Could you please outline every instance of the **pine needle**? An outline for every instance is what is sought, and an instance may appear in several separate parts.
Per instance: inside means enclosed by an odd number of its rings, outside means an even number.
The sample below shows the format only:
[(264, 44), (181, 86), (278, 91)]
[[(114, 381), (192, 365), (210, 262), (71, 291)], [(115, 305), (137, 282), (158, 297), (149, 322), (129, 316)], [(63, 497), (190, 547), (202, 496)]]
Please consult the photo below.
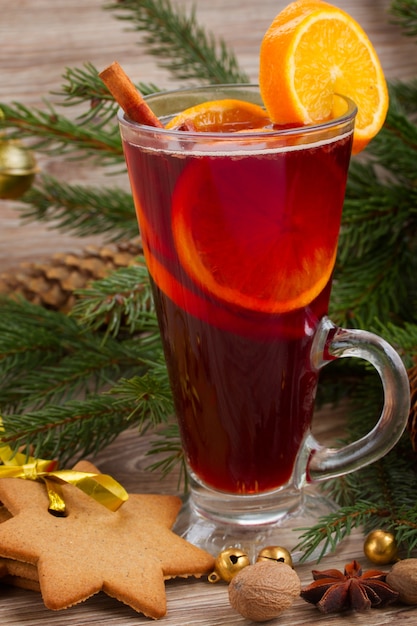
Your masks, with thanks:
[(20, 214), (25, 223), (36, 221), (53, 224), (54, 229), (81, 237), (102, 234), (109, 241), (135, 238), (138, 233), (138, 226), (131, 195), (122, 189), (112, 186), (101, 188), (89, 186), (84, 186), (62, 182), (51, 176), (42, 175), (38, 177), (35, 186), (27, 192), (21, 200)]
[(95, 281), (87, 288), (76, 292), (79, 299), (71, 311), (71, 316), (75, 317), (84, 326), (93, 330), (106, 328), (106, 336), (110, 334), (115, 337), (124, 329), (131, 335), (142, 332), (159, 336), (157, 323), (148, 275), (143, 257), (138, 257), (138, 264), (112, 272), (108, 277)]
[[(82, 67), (67, 68), (63, 76), (64, 82), (59, 90), (51, 92), (61, 98), (60, 106), (69, 107), (83, 105), (83, 109), (86, 102), (89, 102), (89, 108), (81, 113), (77, 118), (78, 123), (85, 125), (91, 125), (99, 129), (105, 127), (108, 123), (115, 125), (118, 106), (99, 76), (99, 72), (93, 64), (89, 63), (85, 63)], [(146, 84), (141, 81), (137, 86), (142, 95), (146, 96), (159, 90), (157, 86), (153, 84)]]
[(58, 113), (51, 103), (46, 103), (46, 111), (29, 107), (17, 102), (11, 105), (1, 103), (0, 130), (7, 130), (7, 137), (20, 139), (31, 138), (33, 150), (62, 158), (70, 156), (77, 159), (91, 157), (96, 164), (117, 164), (122, 162), (123, 156), (121, 141), (117, 126), (115, 124), (108, 130), (98, 127), (82, 125)]

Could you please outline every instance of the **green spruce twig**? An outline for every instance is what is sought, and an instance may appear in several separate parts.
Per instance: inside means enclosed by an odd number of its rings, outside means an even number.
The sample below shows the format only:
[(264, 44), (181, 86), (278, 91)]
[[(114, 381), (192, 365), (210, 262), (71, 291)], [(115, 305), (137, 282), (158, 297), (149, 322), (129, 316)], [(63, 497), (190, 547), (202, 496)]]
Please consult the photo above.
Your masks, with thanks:
[[(102, 393), (98, 395), (92, 394), (82, 400), (72, 400), (62, 404), (49, 404), (41, 410), (15, 414), (7, 414), (2, 417), (5, 434), (2, 438), (3, 443), (11, 446), (15, 450), (22, 447), (36, 457), (58, 459), (62, 467), (79, 459), (98, 452), (109, 444), (123, 431), (138, 424), (143, 428), (143, 416), (149, 417), (149, 403), (146, 398), (142, 403), (136, 398), (125, 401), (118, 395)], [(158, 396), (158, 415), (166, 416), (172, 408), (169, 399), (164, 406), (161, 395), (159, 382), (154, 394)], [(149, 395), (153, 393), (153, 388), (148, 388)], [(151, 382), (148, 376), (147, 383)]]
[[(105, 127), (109, 123), (114, 125), (118, 106), (100, 78), (99, 73), (95, 66), (90, 63), (86, 63), (80, 68), (67, 68), (63, 76), (64, 81), (60, 89), (51, 93), (59, 97), (61, 105), (65, 107), (71, 107), (81, 105), (83, 108), (77, 120), (80, 124), (93, 125), (97, 128)], [(153, 83), (147, 84), (140, 82), (137, 86), (142, 95), (146, 96), (159, 90), (157, 86)], [(86, 111), (84, 108), (85, 102), (89, 102), (90, 106)]]
[(56, 230), (82, 237), (101, 234), (109, 241), (116, 241), (135, 238), (139, 231), (131, 194), (114, 185), (100, 188), (86, 185), (71, 184), (59, 181), (54, 177), (46, 175), (40, 175), (37, 179), (35, 186), (27, 192), (21, 200), (20, 214), (24, 222), (31, 222), (35, 221), (52, 224)]
[(393, 21), (402, 27), (405, 35), (413, 37), (417, 35), (417, 7), (416, 0), (393, 0), (391, 4), (390, 11), (393, 17)]
[(108, 337), (103, 341), (103, 334), (89, 332), (68, 316), (47, 310), (23, 301), (2, 300), (1, 305), (2, 314), (0, 321), (0, 371), (4, 434), (1, 440), (16, 449), (20, 446), (34, 446), (36, 455), (57, 458), (64, 464), (71, 458), (96, 452), (109, 443), (121, 432), (131, 426), (139, 424), (142, 432), (164, 421), (172, 412), (172, 400), (165, 365), (162, 358), (159, 336), (155, 321), (153, 326), (144, 320), (143, 329), (136, 320), (134, 340)]
[(3, 411), (36, 407), (44, 408), (51, 402), (65, 401), (82, 393), (88, 394), (108, 385), (121, 375), (127, 376), (146, 372), (149, 368), (149, 361), (159, 360), (160, 344), (156, 324), (153, 329), (153, 335), (148, 332), (137, 335), (135, 340), (108, 337), (103, 341), (103, 334), (89, 332), (73, 319), (64, 314), (50, 311), (24, 301), (15, 302), (4, 298), (1, 302), (0, 331), (0, 390)]
[(31, 139), (33, 150), (61, 157), (84, 158), (89, 157), (94, 159), (94, 164), (101, 165), (120, 164), (123, 157), (120, 135), (115, 124), (106, 132), (100, 127), (82, 125), (58, 113), (51, 103), (46, 103), (46, 111), (30, 108), (20, 103), (10, 105), (2, 103), (0, 107), (2, 114), (0, 118), (0, 130), (7, 130), (7, 138)]
[(147, 453), (148, 457), (157, 457), (157, 459), (148, 465), (147, 469), (160, 474), (162, 479), (168, 475), (175, 469), (179, 469), (177, 487), (179, 490), (182, 485), (185, 492), (188, 487), (188, 477), (184, 452), (182, 447), (177, 423), (170, 423), (156, 430), (155, 436)]
[(397, 515), (377, 503), (358, 500), (354, 505), (341, 507), (335, 512), (321, 517), (317, 524), (307, 528), (295, 529), (301, 533), (298, 544), (294, 547), (294, 551), (299, 550), (302, 554), (300, 562), (306, 561), (312, 554), (318, 562), (329, 552), (334, 552), (342, 541), (351, 534), (354, 529), (360, 528), (367, 533), (378, 528), (382, 528), (387, 532), (392, 532), (404, 558), (411, 556), (417, 547), (417, 504), (397, 510)]
[(334, 552), (341, 541), (346, 538), (350, 534), (352, 530), (368, 523), (370, 519), (376, 516), (379, 517), (382, 512), (382, 518), (387, 511), (382, 511), (379, 507), (372, 503), (364, 502), (356, 502), (355, 505), (341, 508), (336, 512), (321, 517), (318, 523), (310, 527), (295, 529), (298, 532), (302, 531), (299, 540), (298, 544), (294, 547), (294, 551), (302, 551), (302, 556), (300, 562), (306, 561), (313, 553), (315, 560), (319, 561), (329, 552)]
[(120, 336), (123, 331), (132, 335), (140, 332), (159, 337), (158, 329), (147, 271), (143, 257), (137, 257), (138, 264), (129, 267), (116, 270), (104, 279), (94, 281), (89, 287), (77, 292), (78, 299), (71, 312), (71, 316), (77, 318), (82, 325), (92, 330), (106, 329), (104, 335)]
[(374, 319), (389, 321), (414, 321), (415, 317), (417, 259), (415, 245), (417, 238), (417, 222), (415, 174), (415, 157), (417, 149), (417, 129), (393, 95), (386, 126), (370, 144), (366, 161), (354, 160), (350, 167), (343, 217), (343, 222), (331, 302), (331, 315), (340, 323), (362, 325), (369, 328)]

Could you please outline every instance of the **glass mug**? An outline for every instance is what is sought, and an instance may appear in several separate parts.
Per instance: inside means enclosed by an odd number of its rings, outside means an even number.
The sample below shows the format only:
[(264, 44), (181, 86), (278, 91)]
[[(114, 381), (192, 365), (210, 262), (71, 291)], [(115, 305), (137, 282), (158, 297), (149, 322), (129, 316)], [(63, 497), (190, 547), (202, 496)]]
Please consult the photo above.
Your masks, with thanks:
[[(149, 271), (181, 437), (190, 476), (190, 496), (174, 528), (187, 539), (215, 554), (229, 545), (242, 547), (253, 555), (259, 545), (282, 544), (281, 529), (292, 519), (310, 526), (314, 515), (322, 514), (321, 500), (305, 486), (350, 472), (381, 458), (400, 439), (409, 413), (409, 381), (400, 357), (383, 339), (366, 331), (338, 329), (327, 316), (350, 154), (356, 108), (352, 102), (338, 96), (337, 107), (341, 114), (333, 120), (300, 128), (217, 133), (175, 131), (135, 124), (119, 112), (120, 129), (147, 265)], [(358, 357), (371, 363), (381, 376), (385, 403), (378, 423), (365, 437), (340, 449), (325, 448), (310, 433), (319, 371), (325, 364), (342, 357)], [(159, 93), (146, 100), (162, 121), (200, 102), (231, 97), (261, 104), (258, 87), (250, 85), (227, 85)]]

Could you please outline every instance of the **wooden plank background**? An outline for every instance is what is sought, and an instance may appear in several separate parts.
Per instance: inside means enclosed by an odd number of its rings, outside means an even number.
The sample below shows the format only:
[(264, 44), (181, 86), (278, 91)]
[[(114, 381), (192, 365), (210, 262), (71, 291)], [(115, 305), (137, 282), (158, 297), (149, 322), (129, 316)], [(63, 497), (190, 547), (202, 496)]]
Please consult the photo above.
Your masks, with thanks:
[[(45, 108), (45, 99), (55, 102), (57, 98), (49, 93), (61, 86), (61, 77), (66, 67), (78, 67), (89, 61), (101, 70), (116, 58), (135, 81), (153, 82), (162, 88), (180, 86), (140, 47), (140, 34), (128, 30), (128, 23), (116, 19), (115, 11), (103, 10), (106, 2), (101, 0), (0, 0), (0, 103), (18, 101), (28, 106)], [(287, 4), (285, 0), (172, 0), (187, 10), (194, 5), (199, 23), (225, 41), (235, 52), (240, 63), (253, 81), (257, 80), (259, 47), (263, 34), (275, 15)], [(416, 76), (417, 71), (417, 49), (414, 41), (404, 37), (397, 26), (393, 25), (388, 14), (390, 0), (337, 0), (336, 4), (351, 14), (364, 26), (379, 52), (387, 76), (391, 79), (402, 79)], [(15, 265), (23, 260), (36, 260), (55, 251), (79, 251), (88, 242), (53, 230), (48, 226), (35, 223), (22, 225), (14, 203), (0, 201), (0, 271)], [(84, 167), (86, 165), (40, 156), (39, 163), (40, 168), (69, 182), (88, 183), (106, 183), (103, 170)], [(119, 184), (128, 184), (124, 176)], [(101, 241), (98, 237), (87, 240)]]

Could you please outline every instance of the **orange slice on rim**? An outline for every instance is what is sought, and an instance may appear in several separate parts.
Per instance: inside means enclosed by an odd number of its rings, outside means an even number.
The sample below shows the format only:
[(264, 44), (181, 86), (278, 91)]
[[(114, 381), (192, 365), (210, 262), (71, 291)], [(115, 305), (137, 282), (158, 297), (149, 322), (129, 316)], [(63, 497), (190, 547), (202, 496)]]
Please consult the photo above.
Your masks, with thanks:
[[(278, 176), (274, 159), (253, 159), (243, 175), (239, 159), (200, 159), (190, 163), (183, 172), (176, 185), (172, 205), (172, 225), (175, 245), (181, 265), (199, 288), (203, 290), (210, 298), (252, 311), (267, 313), (282, 313), (306, 306), (323, 290), (331, 276), (335, 261), (340, 216), (344, 187), (338, 176), (329, 176), (329, 187), (324, 190), (319, 173), (323, 165), (319, 156), (312, 154), (307, 165), (313, 169), (308, 185), (311, 192), (312, 201), (307, 204), (290, 199), (300, 181), (293, 168), (293, 179), (287, 172), (285, 184)], [(334, 199), (339, 211), (329, 202), (329, 211), (322, 221), (317, 219), (317, 207), (324, 204), (324, 196)]]
[(261, 94), (269, 115), (275, 124), (310, 124), (333, 117), (334, 94), (345, 95), (354, 101), (358, 109), (354, 134), (353, 153), (360, 152), (379, 131), (385, 121), (389, 100), (386, 81), (376, 52), (367, 35), (358, 23), (344, 11), (321, 0), (296, 0), (277, 16), (265, 34), (261, 45), (259, 79)]
[(181, 112), (166, 124), (166, 129), (177, 130), (181, 129), (190, 130), (194, 130), (200, 132), (234, 132), (262, 128), (271, 123), (267, 111), (257, 104), (236, 99), (222, 99), (217, 100), (204, 102), (189, 108)]

